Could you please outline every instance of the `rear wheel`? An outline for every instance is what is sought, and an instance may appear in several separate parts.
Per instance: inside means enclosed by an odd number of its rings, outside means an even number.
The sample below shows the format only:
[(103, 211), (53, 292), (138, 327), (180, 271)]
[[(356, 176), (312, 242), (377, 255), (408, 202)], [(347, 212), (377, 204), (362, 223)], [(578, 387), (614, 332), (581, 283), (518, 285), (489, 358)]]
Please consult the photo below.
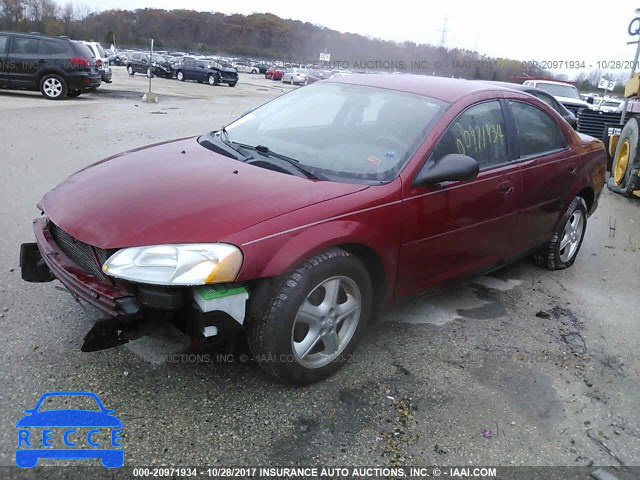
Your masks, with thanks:
[(176, 78), (180, 81), (184, 81), (185, 79), (183, 72), (180, 70), (179, 70), (176, 75)]
[(625, 125), (618, 140), (612, 163), (611, 171), (611, 175), (607, 183), (608, 188), (612, 191), (628, 197), (632, 196), (636, 190), (640, 190), (640, 177), (638, 176), (640, 172), (640, 134), (637, 116), (628, 120)]
[(342, 249), (333, 248), (309, 259), (283, 278), (260, 318), (255, 319), (249, 326), (249, 343), (253, 354), (262, 368), (284, 382), (301, 385), (318, 381), (332, 374), (348, 359), (364, 332), (371, 312), (373, 293), (372, 284), (366, 268), (358, 259)]
[(533, 256), (534, 260), (537, 265), (552, 270), (558, 270), (570, 267), (574, 263), (582, 243), (586, 229), (588, 210), (585, 202), (582, 197), (577, 196), (573, 199), (566, 212), (558, 224), (557, 229), (548, 245)]
[(236, 82), (230, 82), (227, 84), (231, 87), (235, 87), (236, 86)]
[(53, 100), (58, 100), (67, 96), (68, 88), (66, 81), (58, 75), (50, 74), (43, 77), (40, 82), (40, 90), (45, 98)]

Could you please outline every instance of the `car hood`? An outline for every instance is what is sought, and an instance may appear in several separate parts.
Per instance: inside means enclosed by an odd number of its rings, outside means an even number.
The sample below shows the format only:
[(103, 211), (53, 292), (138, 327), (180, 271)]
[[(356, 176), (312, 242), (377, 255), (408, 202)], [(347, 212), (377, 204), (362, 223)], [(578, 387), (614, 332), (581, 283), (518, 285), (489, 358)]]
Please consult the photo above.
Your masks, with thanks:
[(72, 175), (44, 196), (40, 205), (51, 221), (80, 241), (103, 249), (170, 243), (212, 242), (224, 241), (226, 237), (262, 222), (298, 209), (365, 189), (366, 185), (312, 180), (269, 170), (232, 159), (209, 150), (198, 144), (195, 137), (150, 146), (120, 154), (97, 163)]
[(115, 416), (100, 412), (87, 410), (69, 410), (55, 410), (40, 412), (30, 415), (23, 416), (16, 424), (17, 427), (122, 427), (122, 422)]
[(236, 69), (227, 67), (222, 67), (218, 69), (222, 72), (231, 73), (237, 73)]
[(557, 100), (564, 105), (569, 105), (583, 107), (591, 107), (591, 106), (588, 102), (581, 100), (569, 97), (557, 96), (555, 96), (556, 100)]

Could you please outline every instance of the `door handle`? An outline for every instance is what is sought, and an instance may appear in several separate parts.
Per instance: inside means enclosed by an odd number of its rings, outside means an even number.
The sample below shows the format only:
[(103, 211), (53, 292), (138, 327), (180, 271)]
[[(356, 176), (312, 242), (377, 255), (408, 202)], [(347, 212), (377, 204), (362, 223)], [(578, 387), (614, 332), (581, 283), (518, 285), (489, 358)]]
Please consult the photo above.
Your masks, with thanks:
[(39, 58), (38, 63), (46, 63), (46, 60), (42, 59), (40, 59)]
[(500, 183), (497, 188), (500, 194), (504, 195), (508, 195), (512, 193), (513, 193), (514, 189), (513, 183), (510, 181), (506, 181), (501, 183)]
[(568, 165), (567, 169), (569, 173), (570, 174), (572, 175), (576, 173), (577, 169), (575, 164), (571, 164), (569, 165)]

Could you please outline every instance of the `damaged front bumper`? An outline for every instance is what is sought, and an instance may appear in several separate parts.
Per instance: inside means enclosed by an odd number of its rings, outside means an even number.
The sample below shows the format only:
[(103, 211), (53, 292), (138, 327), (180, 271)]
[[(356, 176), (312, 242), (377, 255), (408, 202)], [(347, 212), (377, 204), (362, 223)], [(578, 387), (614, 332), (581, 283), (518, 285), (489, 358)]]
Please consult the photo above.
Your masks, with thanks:
[[(108, 316), (125, 319), (135, 317), (140, 313), (140, 306), (132, 289), (124, 285), (118, 286), (101, 281), (86, 272), (68, 257), (56, 243), (48, 227), (46, 218), (42, 217), (33, 221), (33, 226), (36, 244), (22, 244), (20, 262), (22, 278), (27, 281), (50, 281), (55, 277), (66, 287), (73, 296), (90, 304)], [(44, 265), (49, 269), (51, 275), (46, 276)], [(35, 251), (36, 247), (40, 255)]]
[[(94, 351), (123, 344), (153, 327), (153, 322), (160, 319), (169, 321), (189, 336), (202, 339), (217, 335), (221, 332), (241, 329), (245, 319), (245, 306), (249, 295), (245, 287), (238, 284), (212, 285), (197, 287), (165, 287), (132, 283), (107, 277), (98, 278), (69, 257), (57, 242), (46, 218), (42, 217), (34, 220), (33, 225), (36, 242), (20, 245), (20, 266), (23, 280), (30, 282), (47, 282), (57, 278), (77, 301), (82, 300), (96, 308), (108, 318), (98, 322), (85, 338), (82, 351)], [(101, 268), (95, 248), (83, 244), (86, 250), (92, 253), (94, 262)]]

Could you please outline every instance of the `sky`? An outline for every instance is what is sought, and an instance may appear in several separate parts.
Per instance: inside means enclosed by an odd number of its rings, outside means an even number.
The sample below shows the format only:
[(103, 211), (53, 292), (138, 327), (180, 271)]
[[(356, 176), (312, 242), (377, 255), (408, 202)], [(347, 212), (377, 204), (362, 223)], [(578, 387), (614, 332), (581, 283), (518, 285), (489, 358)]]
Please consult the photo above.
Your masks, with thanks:
[[(310, 22), (336, 30), (391, 40), (440, 45), (445, 28), (444, 43), (446, 47), (471, 49), (492, 57), (503, 57), (526, 61), (585, 62), (586, 71), (605, 66), (612, 66), (611, 62), (626, 62), (623, 70), (628, 70), (633, 59), (636, 47), (627, 43), (640, 37), (631, 37), (627, 32), (629, 24), (633, 18), (640, 15), (636, 10), (640, 5), (630, 0), (619, 0), (607, 2), (584, 1), (540, 0), (533, 2), (482, 0), (457, 0), (435, 1), (396, 0), (382, 3), (380, 7), (342, 0), (303, 1), (271, 0), (235, 0), (223, 2), (199, 0), (111, 0), (77, 0), (97, 10), (115, 8), (132, 9), (145, 7), (171, 9), (176, 7), (205, 11), (216, 11), (228, 14), (272, 13), (280, 17)], [(556, 69), (570, 75), (575, 71), (575, 67)], [(319, 52), (325, 48), (319, 45)]]

